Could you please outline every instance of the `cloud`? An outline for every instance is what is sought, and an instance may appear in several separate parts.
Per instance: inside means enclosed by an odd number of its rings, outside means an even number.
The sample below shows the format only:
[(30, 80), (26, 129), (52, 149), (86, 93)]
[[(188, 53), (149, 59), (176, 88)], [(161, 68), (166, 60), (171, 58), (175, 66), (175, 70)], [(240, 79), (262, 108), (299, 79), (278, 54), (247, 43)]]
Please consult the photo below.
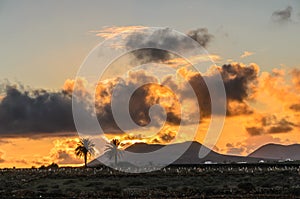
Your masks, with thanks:
[(275, 115), (271, 115), (260, 116), (262, 115), (257, 115), (253, 122), (253, 124), (247, 127), (246, 128), (247, 132), (252, 136), (256, 136), (266, 134), (267, 134), (287, 133), (293, 130), (293, 128), (297, 126), (297, 125), (290, 121), (288, 117), (284, 118), (284, 117), (281, 118)]
[(41, 89), (31, 89), (20, 84), (18, 85), (6, 85), (5, 95), (0, 103), (0, 134), (5, 137), (24, 136), (45, 136), (54, 135), (58, 136), (65, 135), (74, 135), (76, 130), (73, 119), (72, 108), (72, 99), (76, 105), (77, 104), (83, 114), (91, 115), (90, 111), (87, 109), (86, 104), (81, 102), (78, 96), (72, 96), (71, 90), (63, 90), (53, 91)]
[(56, 162), (59, 164), (82, 164), (82, 160), (80, 160), (74, 157), (66, 151), (60, 150), (61, 151), (57, 151), (57, 158)]
[(56, 92), (51, 92), (44, 90), (39, 90), (23, 91), (20, 89), (13, 86), (7, 86), (6, 94), (0, 104), (0, 134), (5, 135), (9, 135), (12, 133), (21, 135), (24, 133), (43, 133), (62, 132), (75, 131), (72, 116), (72, 99), (70, 94), (62, 91)]
[(255, 85), (257, 82), (258, 78), (259, 66), (253, 63), (248, 66), (245, 65), (240, 63), (232, 63), (230, 64), (226, 64), (221, 67), (220, 70), (225, 86), (227, 96), (230, 100), (234, 100), (242, 102), (244, 99), (250, 97), (253, 91), (252, 89)]
[[(163, 43), (158, 45), (166, 47), (172, 45), (178, 45), (184, 46), (184, 42), (177, 36), (173, 34), (171, 29), (167, 28), (154, 31), (150, 37), (146, 38), (143, 37), (145, 29), (149, 29), (149, 27), (141, 26), (113, 26), (111, 27), (104, 27), (103, 29), (90, 31), (88, 32), (94, 33), (98, 36), (106, 39), (110, 39), (117, 36), (121, 36), (123, 40), (124, 39), (129, 39), (127, 46), (131, 46), (133, 42), (139, 42), (144, 44), (153, 42), (155, 40), (156, 42), (158, 38), (162, 38), (164, 40), (159, 40)], [(207, 28), (200, 28), (188, 31), (187, 34), (188, 36), (198, 42), (201, 46), (205, 47), (211, 42), (214, 37), (213, 35), (209, 33)]]
[[(66, 139), (59, 139), (55, 141), (54, 142), (54, 146), (51, 150), (48, 158), (49, 159), (48, 162), (54, 162), (60, 165), (77, 164), (82, 164), (83, 162), (82, 160), (75, 156), (75, 149), (79, 140), (78, 138), (68, 138)], [(89, 161), (91, 158), (92, 157), (89, 157)]]
[(198, 28), (200, 29), (192, 30), (188, 31), (187, 35), (199, 43), (201, 46), (206, 47), (207, 47), (207, 46), (211, 41), (214, 37), (213, 35), (209, 33), (207, 28)]
[(291, 104), (289, 108), (294, 111), (296, 112), (300, 112), (300, 104), (292, 104), (292, 106)]
[(227, 154), (241, 155), (244, 151), (244, 148), (229, 147), (227, 150)]
[(166, 144), (170, 143), (175, 140), (176, 137), (178, 133), (178, 127), (177, 127), (170, 125), (165, 125), (156, 133), (154, 135), (152, 131), (150, 134), (152, 135), (148, 135), (149, 133), (147, 132), (146, 132), (143, 134), (139, 132), (140, 133), (135, 133), (125, 134), (121, 136), (117, 137), (119, 138), (121, 142), (121, 146), (124, 148), (131, 145), (135, 143), (139, 143), (158, 144)]
[(293, 9), (291, 6), (287, 6), (285, 9), (281, 10), (274, 11), (272, 14), (272, 20), (279, 23), (285, 23), (291, 21), (291, 17)]
[[(110, 82), (99, 83), (97, 89), (97, 94), (99, 96), (99, 102), (97, 106), (98, 119), (102, 128), (103, 128), (105, 132), (112, 133), (122, 133), (122, 130), (131, 130), (134, 126), (128, 120), (129, 116), (137, 125), (144, 126), (148, 125), (150, 123), (155, 126), (159, 126), (161, 122), (159, 121), (164, 121), (164, 115), (162, 111), (156, 111), (157, 115), (150, 120), (150, 108), (154, 105), (159, 104), (164, 108), (167, 117), (166, 120), (168, 123), (179, 124), (180, 120), (179, 111), (180, 113), (179, 103), (176, 99), (176, 97), (169, 88), (162, 85), (158, 85), (158, 79), (155, 77), (148, 74), (144, 70), (134, 71), (128, 73), (128, 77), (123, 79), (119, 78)], [(112, 101), (119, 117), (122, 118), (117, 125), (116, 123), (111, 105)], [(126, 113), (129, 105), (129, 110), (130, 116)], [(126, 99), (130, 99), (128, 104)], [(123, 127), (121, 131), (119, 125)], [(113, 91), (115, 95), (113, 96)], [(147, 83), (152, 82), (154, 83)]]
[(241, 54), (240, 58), (245, 58), (250, 56), (254, 54), (254, 52), (246, 51), (244, 51), (242, 55)]
[[(100, 30), (96, 30), (90, 31), (88, 32), (95, 33), (97, 34), (95, 35), (103, 38), (108, 39), (115, 37), (121, 33), (123, 34), (123, 37), (125, 37), (139, 30), (142, 30), (148, 27), (140, 26), (113, 26), (111, 27), (106, 27)], [(126, 34), (123, 33), (125, 32)]]
[[(224, 84), (226, 93), (227, 101), (227, 115), (230, 116), (246, 114), (250, 114), (253, 112), (249, 106), (246, 100), (250, 100), (252, 96), (255, 91), (255, 86), (257, 82), (259, 67), (255, 64), (251, 64), (247, 66), (243, 64), (239, 63), (232, 63), (217, 67), (222, 77)], [(179, 70), (180, 73), (187, 78), (188, 82), (187, 84), (191, 85), (196, 95), (201, 113), (201, 116), (204, 117), (210, 116), (211, 112), (211, 101), (207, 86), (205, 82), (212, 82), (212, 84), (216, 81), (217, 75), (213, 74), (202, 75), (198, 73), (186, 71), (188, 70), (184, 68)], [(193, 97), (192, 92), (185, 87), (181, 90), (183, 98), (188, 98)], [(218, 87), (214, 90), (218, 93)]]
[(245, 128), (249, 134), (253, 136), (270, 134), (274, 135), (275, 134), (290, 133), (294, 132), (298, 129), (300, 124), (299, 121), (300, 115), (296, 113), (300, 111), (300, 97), (299, 93), (300, 89), (300, 73), (298, 69), (279, 69), (275, 68), (270, 72), (262, 72), (258, 78), (258, 82), (254, 88), (253, 101), (254, 107), (252, 117), (245, 125)]
[(3, 144), (7, 144), (11, 143), (11, 141), (7, 141), (7, 140), (0, 139), (0, 145)]
[(296, 68), (295, 68), (291, 70), (290, 73), (292, 77), (292, 82), (296, 89), (300, 91), (300, 70)]
[[(134, 32), (126, 37), (127, 41), (126, 44), (126, 48), (131, 49), (134, 47), (141, 48), (144, 46), (153, 46), (152, 48), (144, 49), (140, 49), (133, 52), (132, 53), (138, 62), (141, 64), (153, 62), (163, 62), (172, 59), (176, 58), (177, 56), (169, 52), (159, 49), (185, 49), (189, 47), (186, 45), (191, 43), (187, 37), (180, 37), (173, 33), (172, 29), (166, 28), (164, 29), (155, 30), (151, 35), (144, 36), (146, 35), (142, 32)], [(188, 31), (187, 36), (188, 36), (200, 44), (201, 46), (206, 47), (213, 37), (213, 35), (209, 33), (206, 28), (198, 28), (200, 29), (192, 30)]]
[(233, 147), (233, 144), (232, 143), (228, 143), (227, 142), (226, 147)]
[(21, 164), (25, 164), (25, 165), (29, 163), (25, 160), (23, 159), (21, 160), (15, 160), (15, 163)]
[[(121, 134), (125, 131), (129, 131), (139, 126), (144, 126), (149, 125), (153, 127), (160, 127), (165, 120), (167, 125), (192, 124), (199, 122), (199, 118), (197, 110), (193, 106), (199, 106), (201, 117), (210, 117), (211, 111), (211, 105), (210, 96), (205, 81), (214, 82), (217, 78), (215, 73), (200, 74), (185, 67), (177, 70), (177, 75), (166, 75), (160, 79), (152, 75), (149, 71), (141, 69), (142, 70), (130, 71), (125, 77), (118, 77), (98, 82), (96, 90), (96, 114), (102, 129), (107, 133)], [(72, 109), (72, 99), (79, 104), (83, 114), (90, 115), (92, 114), (87, 104), (80, 102), (80, 97), (88, 98), (91, 96), (83, 79), (79, 81), (77, 87), (76, 94), (72, 96), (75, 80), (66, 80), (62, 90), (58, 91), (36, 90), (32, 89), (26, 90), (13, 86), (7, 86), (6, 94), (0, 104), (0, 133), (4, 136), (22, 136), (73, 135), (76, 130), (73, 120)], [(224, 82), (227, 98), (227, 115), (232, 116), (248, 114), (252, 114), (253, 111), (247, 102), (255, 91), (253, 88), (257, 80), (257, 76), (259, 68), (256, 64), (251, 64), (247, 66), (239, 63), (231, 63), (217, 68), (221, 74)], [(122, 120), (116, 123), (111, 104), (113, 101), (116, 112)], [(165, 136), (164, 132), (160, 132), (162, 136), (158, 139), (166, 143), (171, 132)], [(181, 115), (181, 107), (182, 103), (189, 110), (189, 114)], [(154, 105), (160, 105), (161, 108), (155, 108), (155, 115), (151, 112)], [(127, 114), (128, 106), (126, 99), (129, 100), (129, 115)], [(128, 122), (131, 118), (134, 123)], [(181, 79), (177, 77), (180, 73)]]
[(3, 160), (4, 153), (5, 152), (0, 151), (0, 164), (5, 162), (4, 158)]
[(250, 126), (252, 127), (246, 127), (247, 132), (252, 136), (256, 136), (261, 135), (265, 133), (264, 129), (260, 127)]
[(270, 134), (263, 134), (265, 135), (257, 136), (252, 136), (248, 137), (244, 140), (240, 140), (236, 143), (233, 143), (232, 146), (238, 148), (243, 149), (242, 155), (248, 155), (253, 152), (253, 151), (266, 144), (271, 143), (283, 144), (284, 142), (280, 138), (276, 137), (274, 137)]

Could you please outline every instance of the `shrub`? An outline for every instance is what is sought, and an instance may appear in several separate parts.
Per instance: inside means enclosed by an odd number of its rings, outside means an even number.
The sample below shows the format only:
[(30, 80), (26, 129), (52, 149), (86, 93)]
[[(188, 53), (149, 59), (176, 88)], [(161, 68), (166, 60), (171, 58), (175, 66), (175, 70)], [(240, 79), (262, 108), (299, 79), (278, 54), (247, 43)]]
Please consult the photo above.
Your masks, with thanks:
[(238, 188), (246, 192), (249, 192), (255, 190), (255, 186), (251, 183), (247, 182), (246, 183), (242, 183), (238, 184)]

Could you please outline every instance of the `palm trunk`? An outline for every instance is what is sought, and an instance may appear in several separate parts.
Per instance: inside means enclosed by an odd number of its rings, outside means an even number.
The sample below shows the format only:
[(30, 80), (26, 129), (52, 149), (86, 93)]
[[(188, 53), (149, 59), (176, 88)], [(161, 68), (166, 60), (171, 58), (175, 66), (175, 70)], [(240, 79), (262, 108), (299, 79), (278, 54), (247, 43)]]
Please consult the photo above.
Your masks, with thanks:
[(115, 166), (117, 166), (117, 152), (115, 155)]
[(84, 154), (84, 157), (85, 167), (87, 167), (87, 154)]

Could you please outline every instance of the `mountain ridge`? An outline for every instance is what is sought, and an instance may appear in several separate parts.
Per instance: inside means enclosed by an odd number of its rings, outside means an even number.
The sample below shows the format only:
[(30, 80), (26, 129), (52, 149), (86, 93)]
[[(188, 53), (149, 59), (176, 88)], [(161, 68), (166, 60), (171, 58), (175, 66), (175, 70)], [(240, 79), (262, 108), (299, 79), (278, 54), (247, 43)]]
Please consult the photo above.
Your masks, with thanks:
[[(133, 153), (150, 153), (155, 151), (164, 147), (168, 148), (171, 154), (174, 151), (178, 151), (182, 146), (186, 145), (189, 147), (185, 151), (181, 156), (171, 163), (173, 165), (206, 164), (221, 163), (257, 163), (262, 160), (267, 161), (268, 159), (243, 156), (225, 155), (216, 152), (196, 141), (187, 141), (187, 142), (171, 144), (169, 145), (158, 144), (136, 143), (126, 148), (125, 151)], [(90, 162), (89, 165), (91, 167), (99, 165), (100, 161), (97, 159), (105, 160), (105, 153), (96, 159)], [(200, 149), (204, 150), (204, 152), (208, 154), (204, 158), (199, 158), (199, 153)], [(159, 156), (156, 161), (159, 162), (159, 158), (164, 158)], [(123, 161), (122, 159), (119, 161)]]
[(278, 160), (300, 160), (300, 144), (295, 144), (285, 145), (273, 143), (269, 143), (260, 147), (248, 155), (248, 157), (263, 158)]

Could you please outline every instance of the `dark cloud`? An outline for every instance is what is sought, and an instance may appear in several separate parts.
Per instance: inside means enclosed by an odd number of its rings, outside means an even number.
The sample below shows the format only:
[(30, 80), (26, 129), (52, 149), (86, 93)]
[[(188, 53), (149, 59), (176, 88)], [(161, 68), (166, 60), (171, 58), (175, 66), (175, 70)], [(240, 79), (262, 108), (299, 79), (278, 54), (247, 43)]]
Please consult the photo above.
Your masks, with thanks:
[(291, 122), (288, 121), (284, 118), (282, 119), (269, 128), (268, 133), (274, 134), (275, 133), (285, 133), (291, 131), (295, 125)]
[(237, 63), (230, 64), (225, 64), (219, 69), (224, 83), (227, 99), (227, 116), (241, 115), (245, 114), (245, 115), (254, 113), (252, 109), (246, 102), (255, 91), (255, 87), (258, 81), (258, 77), (259, 67), (255, 64), (251, 64), (247, 66)]
[[(219, 71), (222, 77), (224, 84), (226, 93), (227, 103), (227, 115), (230, 116), (246, 114), (252, 114), (253, 112), (246, 102), (255, 91), (254, 88), (257, 83), (258, 79), (258, 73), (259, 69), (257, 65), (253, 64), (246, 66), (236, 63), (228, 64), (219, 67)], [(215, 74), (202, 76), (200, 73), (196, 73), (188, 77), (188, 82), (192, 87), (197, 97), (202, 117), (210, 116), (211, 112), (211, 101), (209, 92), (205, 82), (212, 82), (211, 85), (215, 82), (217, 77)], [(182, 91), (182, 95), (186, 98), (192, 96), (190, 92), (185, 89)], [(217, 93), (222, 93), (217, 90), (221, 88), (216, 88), (213, 90)]]
[(299, 112), (300, 112), (300, 104), (292, 104), (289, 108), (294, 111)]
[(263, 128), (259, 127), (247, 127), (246, 129), (248, 133), (252, 136), (256, 136), (264, 134), (264, 132), (265, 132)]
[(25, 160), (23, 159), (21, 160), (16, 160), (15, 163), (22, 164), (27, 164), (29, 163)]
[(23, 91), (13, 86), (6, 86), (6, 94), (0, 103), (0, 134), (4, 136), (10, 136), (34, 133), (45, 133), (64, 132), (75, 131), (72, 114), (72, 98), (70, 93), (62, 92), (51, 92), (44, 90), (39, 90)]
[(250, 95), (252, 90), (249, 87), (250, 83), (256, 83), (258, 76), (258, 70), (259, 70), (258, 66), (254, 64), (250, 64), (249, 66), (244, 66), (240, 64), (236, 63), (232, 63), (234, 64), (226, 64), (221, 67), (220, 70), (224, 83), (227, 97), (229, 100), (233, 100), (241, 102), (245, 99)]
[(204, 28), (200, 28), (195, 30), (191, 30), (186, 34), (190, 37), (199, 43), (201, 46), (206, 47), (210, 43), (214, 36), (208, 32), (208, 29)]
[(266, 134), (286, 133), (292, 131), (293, 129), (296, 125), (292, 122), (287, 119), (289, 118), (279, 118), (274, 115), (266, 115), (268, 116), (263, 116), (260, 120), (256, 121), (256, 124), (252, 126), (248, 127), (246, 127), (247, 132), (251, 135), (254, 136)]
[[(191, 43), (187, 37), (181, 37), (173, 33), (172, 29), (166, 28), (164, 29), (160, 29), (153, 32), (150, 36), (145, 36), (144, 32), (137, 32), (132, 34), (127, 37), (127, 41), (126, 46), (128, 49), (132, 49), (133, 47), (137, 48), (141, 48), (144, 46), (151, 46), (151, 48), (137, 50), (132, 53), (138, 62), (141, 64), (153, 62), (163, 62), (173, 58), (178, 57), (177, 56), (169, 52), (159, 49), (185, 49), (189, 48)], [(213, 37), (213, 35), (209, 33), (206, 28), (201, 28), (196, 30), (192, 30), (187, 33), (188, 36), (198, 42), (201, 46), (206, 47)]]
[(226, 147), (231, 147), (229, 148), (234, 147), (233, 144), (229, 143), (228, 143), (227, 142)]
[(290, 6), (286, 7), (286, 8), (282, 10), (278, 10), (274, 12), (273, 11), (272, 17), (273, 21), (281, 23), (283, 23), (291, 21), (292, 10), (293, 10), (291, 6)]

